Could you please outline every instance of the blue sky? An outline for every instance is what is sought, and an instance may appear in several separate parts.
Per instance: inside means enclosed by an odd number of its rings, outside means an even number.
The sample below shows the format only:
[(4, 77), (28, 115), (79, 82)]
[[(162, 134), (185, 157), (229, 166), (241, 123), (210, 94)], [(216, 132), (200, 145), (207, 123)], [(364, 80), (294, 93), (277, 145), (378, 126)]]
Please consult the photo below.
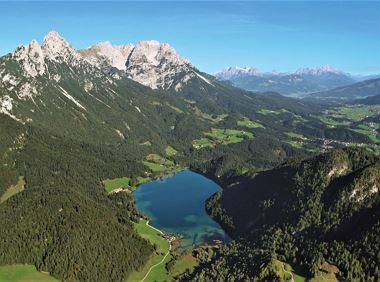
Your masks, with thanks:
[(359, 74), (380, 73), (380, 2), (288, 2), (284, 1), (274, 2), (224, 2), (184, 1), (160, 2), (95, 2), (85, 1), (83, 2), (0, 2), (0, 55), (6, 54), (21, 44), (27, 44), (33, 39), (40, 41), (49, 30), (56, 30), (76, 48), (83, 48), (100, 41), (110, 41), (115, 44), (135, 43), (141, 40), (154, 39), (169, 43), (183, 56), (190, 59), (194, 65), (203, 71), (213, 73), (226, 66), (253, 66), (265, 71), (275, 70), (282, 71), (291, 71), (300, 67), (330, 65), (348, 72)]

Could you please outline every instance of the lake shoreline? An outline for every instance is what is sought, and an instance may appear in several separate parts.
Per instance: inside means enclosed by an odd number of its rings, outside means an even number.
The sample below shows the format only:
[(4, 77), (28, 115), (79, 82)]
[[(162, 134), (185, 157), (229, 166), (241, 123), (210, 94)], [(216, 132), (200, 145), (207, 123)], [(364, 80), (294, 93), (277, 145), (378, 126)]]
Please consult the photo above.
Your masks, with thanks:
[(139, 212), (149, 217), (152, 225), (170, 234), (179, 234), (184, 236), (181, 247), (185, 248), (195, 246), (200, 246), (205, 244), (205, 239), (210, 245), (212, 240), (219, 240), (227, 243), (230, 239), (223, 229), (207, 212), (205, 206), (206, 200), (216, 192), (220, 191), (221, 187), (214, 181), (189, 169), (170, 174), (169, 177), (161, 178), (151, 182), (145, 183), (133, 192)]

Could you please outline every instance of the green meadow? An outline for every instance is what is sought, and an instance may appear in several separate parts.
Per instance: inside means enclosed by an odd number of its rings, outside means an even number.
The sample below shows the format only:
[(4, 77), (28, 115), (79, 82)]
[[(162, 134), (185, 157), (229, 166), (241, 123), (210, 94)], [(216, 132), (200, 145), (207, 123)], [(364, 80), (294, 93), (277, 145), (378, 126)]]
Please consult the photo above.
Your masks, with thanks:
[(104, 180), (103, 182), (105, 186), (106, 191), (109, 192), (113, 191), (113, 190), (124, 187), (130, 187), (130, 178), (126, 177), (120, 177), (122, 178), (108, 179)]
[(254, 137), (253, 133), (242, 130), (228, 129), (212, 128), (210, 132), (203, 133), (206, 137), (194, 140), (193, 141), (193, 148), (200, 149), (206, 147), (214, 147), (219, 144), (225, 145), (242, 142), (245, 139), (251, 139)]
[(167, 146), (165, 149), (165, 154), (170, 157), (171, 156), (173, 156), (177, 154), (177, 150), (176, 150), (172, 147), (171, 146)]
[(18, 264), (10, 265), (0, 266), (0, 282), (48, 282), (59, 281), (46, 273), (38, 272), (34, 265)]
[[(156, 251), (148, 261), (141, 271), (137, 271), (132, 273), (127, 279), (128, 282), (141, 281), (145, 276), (151, 267), (161, 262), (165, 255), (169, 250), (170, 243), (156, 230), (150, 226), (146, 224), (148, 222), (145, 220), (141, 220), (135, 224), (135, 227), (140, 236), (149, 241), (152, 245), (156, 246)], [(169, 254), (162, 263), (153, 268), (149, 274), (144, 281), (167, 281), (169, 276), (169, 275), (166, 269), (166, 263), (172, 259), (172, 256)]]
[(245, 117), (242, 119), (237, 121), (237, 125), (242, 127), (246, 127), (251, 129), (256, 128), (266, 128), (263, 125), (257, 122), (251, 120)]

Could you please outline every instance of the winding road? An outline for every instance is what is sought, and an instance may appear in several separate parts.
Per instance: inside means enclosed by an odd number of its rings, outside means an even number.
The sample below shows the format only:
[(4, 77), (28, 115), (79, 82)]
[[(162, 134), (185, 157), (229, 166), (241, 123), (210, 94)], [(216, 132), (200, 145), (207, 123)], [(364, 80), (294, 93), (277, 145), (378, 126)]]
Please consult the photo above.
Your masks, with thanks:
[[(147, 273), (146, 274), (139, 282), (143, 282), (149, 275), (152, 270), (156, 267), (163, 263), (168, 255), (169, 255), (172, 247), (171, 242), (172, 241), (168, 240), (169, 244), (169, 249), (167, 253), (165, 255), (160, 262), (157, 263), (150, 267)], [(160, 233), (162, 235), (164, 235), (164, 233), (160, 230), (154, 227), (149, 224), (149, 220), (148, 222), (147, 220), (146, 225)]]
[(294, 282), (294, 278), (292, 272), (287, 271), (285, 268), (284, 263), (282, 263), (283, 270), (286, 274), (287, 273), (291, 275), (291, 280), (289, 281)]

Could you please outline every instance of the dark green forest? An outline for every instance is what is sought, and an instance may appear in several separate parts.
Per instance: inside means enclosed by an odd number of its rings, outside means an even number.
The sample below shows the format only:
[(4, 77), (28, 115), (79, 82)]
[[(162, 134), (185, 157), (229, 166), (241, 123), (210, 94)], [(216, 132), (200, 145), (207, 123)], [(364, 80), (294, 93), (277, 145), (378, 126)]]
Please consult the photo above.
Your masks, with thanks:
[[(184, 280), (188, 279), (214, 281), (233, 281), (233, 277), (238, 280), (254, 278), (258, 281), (263, 279), (272, 280), (274, 275), (271, 264), (275, 258), (298, 267), (305, 276), (310, 278), (316, 275), (322, 263), (326, 262), (338, 266), (340, 273), (340, 279), (351, 281), (376, 281), (379, 277), (379, 268), (380, 242), (378, 237), (380, 225), (380, 198), (377, 192), (380, 184), (380, 159), (365, 149), (346, 148), (308, 159), (298, 158), (288, 161), (274, 169), (243, 177), (232, 178), (229, 185), (225, 185), (223, 191), (217, 193), (207, 201), (206, 207), (208, 211), (229, 233), (236, 241), (221, 248), (211, 260), (207, 260), (190, 276), (184, 276)], [(250, 259), (252, 263), (246, 262), (246, 258)]]

